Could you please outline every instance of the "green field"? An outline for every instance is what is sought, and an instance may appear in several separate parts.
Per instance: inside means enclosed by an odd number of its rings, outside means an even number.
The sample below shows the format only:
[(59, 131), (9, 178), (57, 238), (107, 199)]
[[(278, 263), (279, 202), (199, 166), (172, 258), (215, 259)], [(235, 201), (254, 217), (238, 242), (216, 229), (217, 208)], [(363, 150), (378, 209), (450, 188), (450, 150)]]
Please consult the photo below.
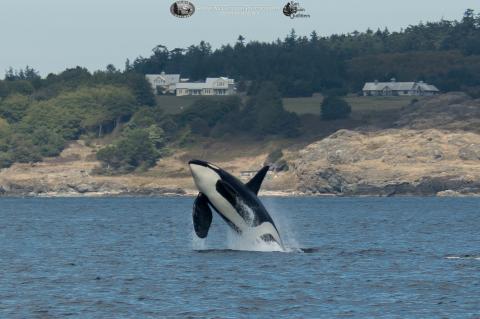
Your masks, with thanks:
[[(283, 101), (284, 108), (289, 111), (294, 112), (301, 116), (302, 128), (302, 136), (306, 138), (317, 138), (327, 136), (340, 129), (354, 129), (360, 127), (368, 127), (387, 128), (392, 127), (399, 116), (401, 109), (410, 104), (414, 97), (373, 97), (355, 96), (351, 95), (344, 98), (352, 107), (352, 113), (348, 118), (334, 121), (327, 121), (321, 120), (320, 115), (321, 104), (323, 100), (323, 96), (319, 96), (296, 98), (284, 98)], [(190, 96), (179, 97), (171, 96), (158, 96), (157, 101), (166, 114), (176, 114), (180, 113), (200, 98), (204, 98), (214, 100), (225, 99), (225, 96), (212, 96), (208, 97)]]
[(180, 97), (168, 95), (164, 95), (162, 96), (156, 96), (156, 100), (158, 105), (164, 110), (166, 114), (177, 114), (182, 112), (191, 105), (197, 100), (201, 98), (204, 99), (208, 99), (213, 101), (217, 100), (221, 100), (227, 98), (226, 96), (182, 96)]
[[(413, 97), (375, 97), (353, 96), (349, 96), (344, 99), (352, 106), (352, 114), (359, 113), (393, 110), (397, 110), (407, 105), (412, 101)], [(313, 114), (320, 115), (320, 106), (323, 100), (323, 97), (319, 96), (313, 97), (289, 98), (283, 98), (283, 103), (286, 110), (300, 114)]]
[[(352, 112), (355, 117), (355, 113), (384, 112), (390, 110), (397, 110), (409, 104), (414, 97), (375, 97), (349, 96), (344, 99), (352, 106)], [(228, 97), (223, 96), (210, 96), (206, 97), (192, 96), (184, 96), (180, 97), (172, 96), (156, 96), (157, 102), (165, 112), (167, 114), (176, 114), (180, 113), (200, 98), (215, 100), (220, 100)], [(286, 110), (296, 113), (300, 115), (305, 114), (311, 114), (320, 115), (320, 106), (323, 100), (323, 96), (313, 96), (315, 97), (284, 98), (283, 103)]]

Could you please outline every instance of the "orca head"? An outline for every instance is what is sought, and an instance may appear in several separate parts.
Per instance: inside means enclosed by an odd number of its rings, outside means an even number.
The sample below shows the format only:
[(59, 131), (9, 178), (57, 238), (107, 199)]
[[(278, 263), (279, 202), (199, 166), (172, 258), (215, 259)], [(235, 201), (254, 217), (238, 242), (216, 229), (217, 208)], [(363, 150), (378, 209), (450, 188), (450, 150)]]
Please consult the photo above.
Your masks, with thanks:
[(215, 190), (217, 181), (221, 179), (221, 169), (214, 165), (205, 161), (197, 160), (192, 160), (188, 162), (195, 184), (200, 192), (205, 194), (209, 194), (211, 190)]

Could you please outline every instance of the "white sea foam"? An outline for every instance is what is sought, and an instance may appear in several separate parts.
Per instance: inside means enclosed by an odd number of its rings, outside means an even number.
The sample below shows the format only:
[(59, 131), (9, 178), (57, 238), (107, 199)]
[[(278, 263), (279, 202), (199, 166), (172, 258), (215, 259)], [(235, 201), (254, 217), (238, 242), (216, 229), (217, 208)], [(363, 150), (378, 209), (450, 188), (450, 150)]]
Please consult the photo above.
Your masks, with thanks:
[[(284, 246), (283, 249), (277, 242), (265, 242), (260, 237), (262, 234), (261, 227), (253, 228), (251, 230), (240, 235), (233, 231), (229, 230), (227, 237), (227, 244), (229, 249), (235, 250), (273, 252), (302, 252), (302, 251), (295, 237), (295, 233), (287, 216), (283, 213), (281, 209), (277, 209), (270, 203), (269, 211), (275, 223)], [(246, 207), (245, 212), (249, 213), (250, 208)]]
[[(224, 227), (227, 229), (226, 240), (226, 248), (231, 250), (269, 252), (303, 252), (295, 237), (295, 233), (287, 216), (283, 213), (281, 209), (277, 209), (270, 202), (269, 211), (274, 221), (283, 244), (283, 247), (274, 241), (267, 242), (261, 239), (261, 236), (267, 233), (271, 233), (270, 227), (272, 227), (270, 223), (266, 223), (256, 227), (249, 228), (240, 235), (228, 227)], [(198, 238), (192, 229), (192, 248), (195, 250), (206, 250), (210, 248), (207, 239), (202, 239)], [(242, 210), (243, 215), (247, 217), (246, 222), (249, 227), (254, 219), (254, 213), (249, 206), (243, 205)]]
[(192, 246), (193, 250), (203, 250), (207, 249), (207, 240), (198, 237), (193, 229), (192, 230)]
[(227, 235), (227, 243), (228, 249), (234, 250), (249, 251), (274, 252), (282, 252), (284, 251), (281, 246), (277, 243), (272, 241), (270, 242), (266, 242), (259, 238), (255, 231), (245, 232), (240, 235), (229, 228)]
[(448, 256), (444, 258), (447, 259), (469, 259), (480, 260), (480, 257), (474, 256)]
[(294, 225), (285, 211), (278, 207), (275, 203), (269, 202), (269, 212), (277, 227), (283, 242), (285, 252), (302, 252), (301, 246), (296, 237), (296, 231)]

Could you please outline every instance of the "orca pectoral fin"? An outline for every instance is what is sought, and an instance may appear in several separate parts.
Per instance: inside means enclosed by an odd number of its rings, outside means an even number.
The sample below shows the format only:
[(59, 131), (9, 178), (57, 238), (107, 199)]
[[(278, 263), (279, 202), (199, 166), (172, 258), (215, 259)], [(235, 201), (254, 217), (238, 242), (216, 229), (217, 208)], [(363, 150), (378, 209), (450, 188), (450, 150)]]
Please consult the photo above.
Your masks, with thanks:
[(256, 194), (258, 194), (259, 191), (262, 183), (265, 177), (269, 170), (269, 166), (266, 166), (260, 170), (246, 185), (250, 190)]
[(193, 219), (194, 229), (198, 237), (203, 238), (207, 237), (208, 233), (212, 220), (212, 212), (208, 204), (208, 198), (204, 194), (200, 193), (196, 199), (194, 203), (193, 212)]

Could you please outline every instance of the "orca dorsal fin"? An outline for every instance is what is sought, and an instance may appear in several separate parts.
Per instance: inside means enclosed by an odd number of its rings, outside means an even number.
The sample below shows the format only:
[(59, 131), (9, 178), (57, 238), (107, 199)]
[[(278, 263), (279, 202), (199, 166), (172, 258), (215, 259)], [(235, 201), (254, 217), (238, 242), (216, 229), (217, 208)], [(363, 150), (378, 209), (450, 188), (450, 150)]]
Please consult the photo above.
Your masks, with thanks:
[(207, 197), (200, 192), (194, 203), (193, 213), (193, 217), (194, 229), (196, 233), (199, 238), (203, 238), (207, 237), (208, 233), (212, 220), (212, 212), (208, 204), (209, 202)]
[(250, 190), (256, 194), (258, 194), (259, 191), (263, 181), (270, 168), (269, 166), (265, 166), (259, 171), (257, 173), (246, 185)]

